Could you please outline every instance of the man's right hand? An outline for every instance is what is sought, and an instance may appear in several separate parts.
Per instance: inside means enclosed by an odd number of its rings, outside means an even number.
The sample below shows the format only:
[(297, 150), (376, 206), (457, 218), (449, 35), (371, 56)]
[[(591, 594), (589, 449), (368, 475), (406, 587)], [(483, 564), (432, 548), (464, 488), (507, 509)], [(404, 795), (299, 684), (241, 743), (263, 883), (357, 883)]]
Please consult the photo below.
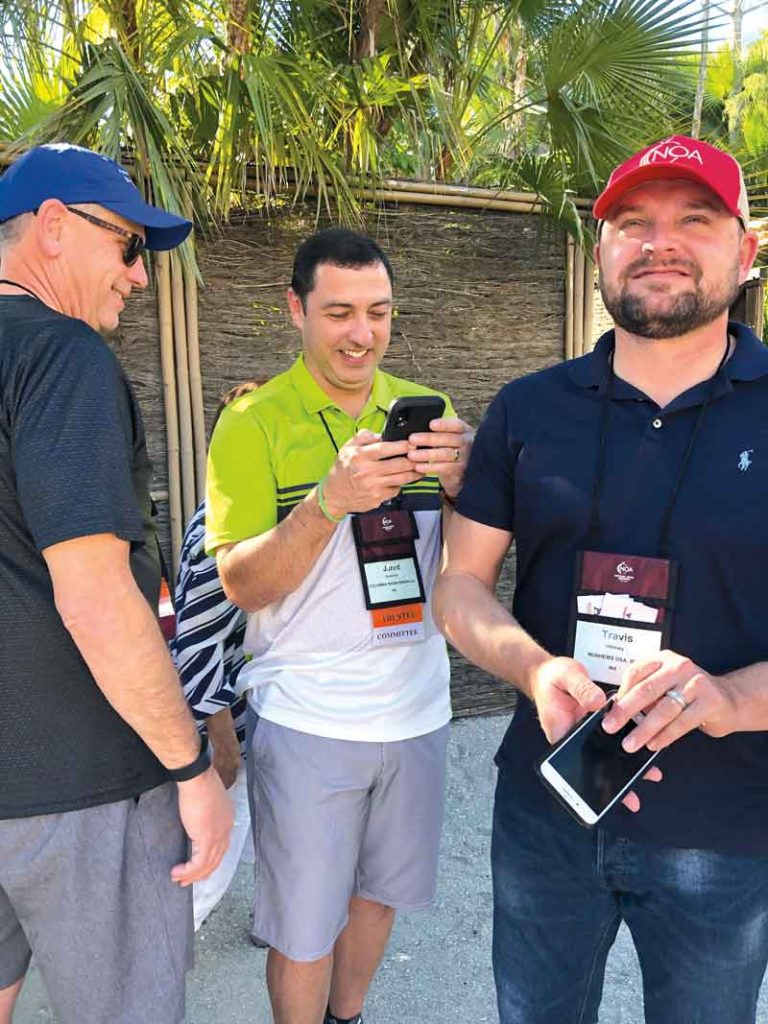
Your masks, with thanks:
[(550, 657), (538, 663), (529, 673), (526, 689), (536, 706), (542, 728), (550, 743), (555, 743), (588, 713), (596, 711), (605, 704), (607, 698), (603, 690), (592, 681), (583, 665), (569, 657)]
[[(574, 659), (563, 657), (552, 657), (541, 662), (528, 673), (528, 692), (536, 706), (542, 727), (550, 743), (555, 743), (588, 714), (601, 708), (607, 701), (606, 693), (592, 681), (583, 665)], [(624, 796), (622, 802), (631, 812), (638, 812), (641, 800), (633, 790)], [(654, 764), (643, 777), (647, 781), (657, 782), (662, 780), (662, 772)]]
[(323, 486), (323, 496), (330, 515), (339, 518), (348, 513), (368, 511), (397, 496), (403, 486), (422, 479), (424, 475), (413, 470), (413, 465), (405, 456), (412, 446), (407, 440), (388, 442), (381, 441), (378, 435), (363, 429), (341, 448), (332, 468), (325, 479)]
[(234, 819), (233, 805), (225, 790), (218, 773), (211, 767), (194, 779), (178, 784), (179, 811), (182, 823), (190, 842), (191, 856), (186, 863), (176, 865), (171, 872), (171, 879), (184, 887), (208, 877), (217, 867), (228, 847)]

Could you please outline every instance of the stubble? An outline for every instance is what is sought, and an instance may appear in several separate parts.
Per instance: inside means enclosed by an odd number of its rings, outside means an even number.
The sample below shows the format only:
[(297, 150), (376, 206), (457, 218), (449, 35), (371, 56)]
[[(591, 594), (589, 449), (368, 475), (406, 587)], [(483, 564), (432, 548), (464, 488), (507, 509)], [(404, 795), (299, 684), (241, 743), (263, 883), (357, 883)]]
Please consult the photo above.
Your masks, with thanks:
[(706, 291), (701, 285), (702, 274), (699, 266), (690, 261), (666, 261), (656, 264), (661, 268), (682, 269), (691, 275), (689, 289), (673, 296), (660, 308), (655, 295), (630, 293), (631, 277), (641, 269), (652, 265), (652, 261), (642, 258), (629, 266), (616, 287), (609, 287), (602, 269), (599, 276), (599, 285), (605, 307), (617, 325), (636, 336), (651, 339), (667, 339), (681, 336), (712, 322), (731, 306), (739, 291), (739, 264), (736, 260), (717, 284)]

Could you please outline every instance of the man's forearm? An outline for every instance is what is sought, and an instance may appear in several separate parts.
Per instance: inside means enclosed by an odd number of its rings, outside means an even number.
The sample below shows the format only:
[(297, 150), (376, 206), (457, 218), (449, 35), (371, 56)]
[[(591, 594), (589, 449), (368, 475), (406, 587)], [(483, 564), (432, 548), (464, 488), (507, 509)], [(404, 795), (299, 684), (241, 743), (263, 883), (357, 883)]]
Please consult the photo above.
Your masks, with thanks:
[(241, 541), (217, 556), (219, 575), (228, 598), (241, 608), (250, 612), (257, 611), (293, 592), (306, 578), (337, 528), (320, 510), (315, 489), (291, 511), (283, 521), (262, 535)]
[(228, 790), (236, 781), (241, 761), (240, 748), (235, 729), (230, 708), (225, 708), (207, 718), (206, 723), (207, 733), (213, 749), (213, 765)]
[(472, 575), (458, 572), (447, 572), (439, 578), (434, 592), (433, 609), (436, 623), (450, 643), (475, 664), (502, 679), (513, 684), (530, 697), (530, 676), (533, 669), (550, 659), (550, 655), (527, 634), (484, 583)]
[(103, 694), (118, 714), (132, 727), (167, 768), (186, 766), (198, 756), (200, 739), (193, 719), (184, 699), (180, 684), (153, 612), (128, 573), (126, 580), (112, 580), (107, 594), (88, 604), (63, 612), (64, 622)]
[(237, 747), (237, 738), (230, 707), (226, 707), (208, 717), (205, 723), (208, 736), (214, 747), (234, 743)]

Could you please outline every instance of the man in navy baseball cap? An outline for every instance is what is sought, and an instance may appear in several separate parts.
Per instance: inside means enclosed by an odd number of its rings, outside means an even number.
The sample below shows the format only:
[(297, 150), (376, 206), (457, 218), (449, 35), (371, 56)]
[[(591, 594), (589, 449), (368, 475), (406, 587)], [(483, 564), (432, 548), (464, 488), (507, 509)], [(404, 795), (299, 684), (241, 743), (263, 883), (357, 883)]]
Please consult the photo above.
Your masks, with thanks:
[(109, 158), (78, 146), (60, 143), (35, 147), (19, 158), (0, 179), (0, 253), (2, 269), (0, 286), (32, 293), (49, 307), (83, 321), (99, 333), (115, 330), (126, 299), (134, 288), (146, 288), (148, 280), (141, 256), (144, 250), (169, 250), (180, 244), (191, 231), (192, 222), (146, 203), (126, 172)]
[(32, 954), (40, 966), (52, 1009), (59, 1024), (181, 1024), (192, 939), (191, 886), (214, 871), (228, 845), (233, 809), (199, 737), (156, 620), (161, 569), (148, 489), (151, 471), (140, 410), (120, 364), (100, 334), (114, 330), (129, 294), (148, 285), (142, 250), (173, 248), (189, 234), (191, 223), (145, 203), (125, 172), (109, 159), (75, 146), (52, 145), (26, 152), (0, 179), (0, 634), (0, 866), (0, 1024), (8, 1024)]
[(192, 222), (146, 203), (125, 170), (108, 157), (81, 147), (64, 143), (37, 146), (28, 151), (15, 162), (0, 179), (0, 224), (22, 214), (37, 210), (46, 199), (56, 198), (66, 205), (96, 204), (144, 228), (145, 248), (151, 250), (169, 250), (183, 242), (192, 228)]

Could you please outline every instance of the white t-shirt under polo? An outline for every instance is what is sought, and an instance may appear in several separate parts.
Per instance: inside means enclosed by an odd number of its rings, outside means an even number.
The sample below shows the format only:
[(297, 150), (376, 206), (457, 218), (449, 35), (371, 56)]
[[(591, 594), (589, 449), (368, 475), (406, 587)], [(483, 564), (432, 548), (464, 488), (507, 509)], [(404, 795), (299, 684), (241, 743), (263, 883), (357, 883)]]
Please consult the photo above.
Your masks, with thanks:
[[(440, 728), (450, 720), (449, 665), (445, 642), (434, 626), (428, 601), (424, 608), (425, 641), (418, 643), (374, 647), (370, 614), (365, 608), (349, 516), (339, 527), (303, 584), (289, 596), (248, 617), (244, 649), (253, 659), (239, 672), (238, 689), (249, 691), (248, 701), (259, 715), (278, 724), (301, 731), (336, 739), (386, 742), (415, 737)], [(440, 512), (415, 512), (420, 535), (415, 545), (424, 581), (435, 579), (440, 551)]]

